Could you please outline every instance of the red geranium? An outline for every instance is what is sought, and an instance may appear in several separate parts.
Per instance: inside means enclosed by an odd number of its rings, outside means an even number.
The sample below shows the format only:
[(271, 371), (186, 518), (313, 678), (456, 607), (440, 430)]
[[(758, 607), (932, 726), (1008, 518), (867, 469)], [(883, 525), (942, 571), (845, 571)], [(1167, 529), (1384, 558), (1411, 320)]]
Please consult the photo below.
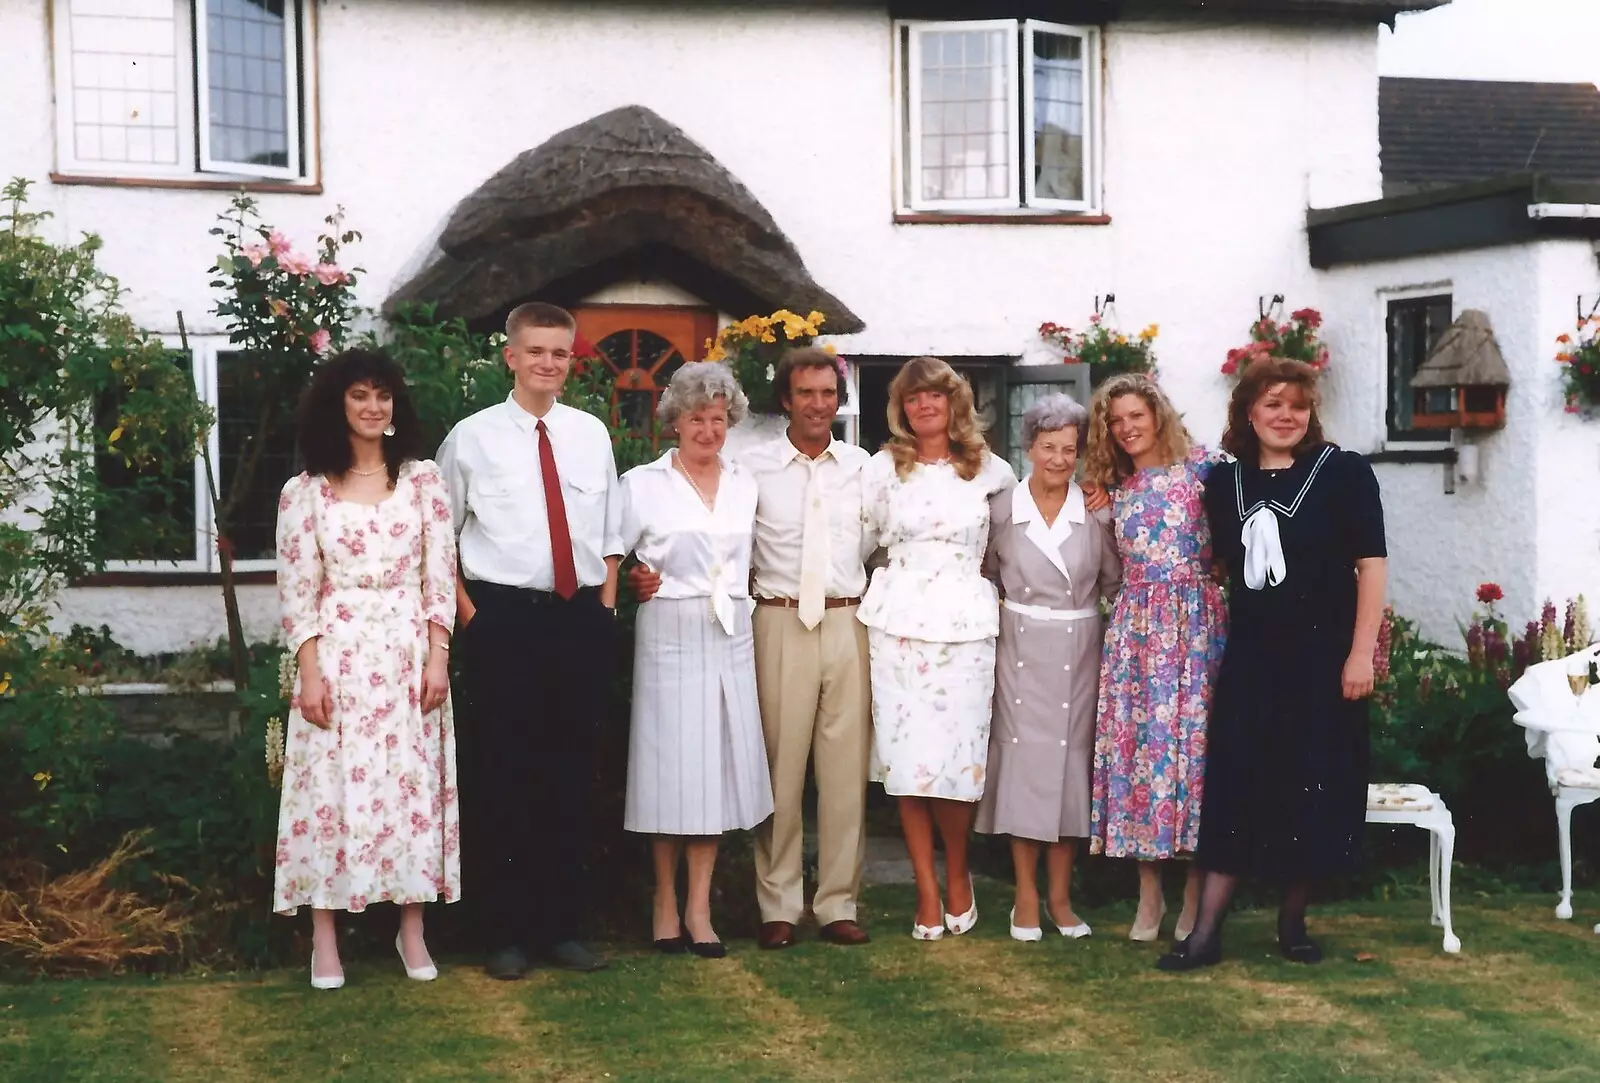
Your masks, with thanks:
[(1479, 585), (1476, 592), (1477, 601), (1485, 605), (1491, 605), (1503, 599), (1504, 595), (1502, 590), (1497, 584), (1490, 582)]

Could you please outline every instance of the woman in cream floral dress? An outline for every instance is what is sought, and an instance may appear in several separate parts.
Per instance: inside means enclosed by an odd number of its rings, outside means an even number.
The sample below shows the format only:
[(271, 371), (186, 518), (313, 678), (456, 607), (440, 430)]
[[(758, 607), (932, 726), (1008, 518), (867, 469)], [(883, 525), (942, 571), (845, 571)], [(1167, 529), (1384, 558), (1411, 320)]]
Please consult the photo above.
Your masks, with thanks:
[(454, 737), (448, 690), (448, 634), (454, 620), (456, 554), (446, 491), (434, 463), (413, 457), (420, 430), (399, 368), (382, 354), (351, 350), (321, 365), (300, 406), (299, 435), (308, 471), (289, 481), (280, 496), (277, 532), (279, 590), (286, 647), (297, 659), (299, 672), (290, 713), (281, 799), (273, 909), (292, 916), (302, 904), (313, 908), (312, 985), (337, 989), (343, 982), (333, 921), (334, 910), (363, 911), (369, 903), (394, 902), (403, 908), (396, 946), (409, 977), (424, 981), (437, 976), (423, 939), (421, 903), (461, 896)]
[[(941, 360), (918, 357), (908, 362), (890, 384), (888, 417), (892, 438), (863, 470), (864, 549), (887, 548), (887, 565), (875, 571), (857, 616), (868, 627), (874, 727), (871, 778), (895, 796), (919, 895), (913, 937), (928, 940), (969, 931), (977, 918), (966, 854), (976, 803), (983, 794), (994, 685), (995, 643), (999, 628), (997, 592), (981, 571), (989, 524), (989, 496), (1017, 484), (1010, 466), (989, 452), (976, 419), (970, 385)], [(934, 860), (934, 825), (944, 842), (949, 908), (941, 902)]]

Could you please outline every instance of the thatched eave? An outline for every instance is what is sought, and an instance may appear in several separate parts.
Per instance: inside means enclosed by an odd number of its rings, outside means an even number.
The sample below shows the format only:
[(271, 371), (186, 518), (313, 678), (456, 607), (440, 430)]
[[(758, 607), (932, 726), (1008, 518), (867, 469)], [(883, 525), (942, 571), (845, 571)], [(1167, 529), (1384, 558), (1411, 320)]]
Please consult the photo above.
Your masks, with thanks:
[(643, 267), (690, 290), (721, 309), (740, 315), (776, 307), (824, 311), (831, 334), (860, 331), (864, 323), (811, 277), (796, 249), (748, 188), (680, 130), (643, 106), (630, 106), (608, 112), (562, 132), (513, 160), (457, 206), (439, 240), (439, 252), (418, 275), (395, 291), (385, 304), (386, 312), (407, 301), (432, 301), (444, 317), (460, 316), (472, 323), (489, 324), (520, 301), (536, 298), (570, 304), (602, 285), (607, 274), (638, 274)]
[(1444, 333), (1411, 380), (1412, 388), (1437, 388), (1475, 386), (1508, 387), (1510, 383), (1509, 370), (1497, 342), (1488, 316), (1482, 311), (1469, 309), (1464, 311)]

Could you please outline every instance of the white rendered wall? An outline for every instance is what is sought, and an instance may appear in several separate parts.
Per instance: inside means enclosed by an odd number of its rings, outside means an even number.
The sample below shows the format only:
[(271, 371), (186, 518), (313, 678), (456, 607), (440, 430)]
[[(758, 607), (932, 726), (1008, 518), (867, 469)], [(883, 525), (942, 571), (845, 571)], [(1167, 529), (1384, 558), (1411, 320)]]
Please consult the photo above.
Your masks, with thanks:
[[(260, 195), (264, 217), (309, 247), (324, 215), (343, 204), (349, 226), (366, 234), (348, 260), (367, 269), (358, 296), (372, 307), (422, 265), (453, 206), (511, 158), (562, 129), (622, 104), (646, 104), (702, 144), (754, 192), (797, 246), (816, 279), (865, 319), (867, 331), (839, 342), (844, 353), (966, 355), (1023, 354), (1042, 320), (1083, 327), (1097, 294), (1116, 293), (1118, 323), (1129, 332), (1158, 321), (1163, 375), (1200, 439), (1219, 436), (1226, 386), (1217, 370), (1227, 349), (1243, 340), (1261, 294), (1285, 293), (1291, 307), (1318, 303), (1318, 279), (1308, 265), (1303, 227), (1305, 206), (1353, 202), (1379, 195), (1374, 25), (1268, 27), (1244, 20), (1112, 24), (1105, 32), (1104, 207), (1110, 226), (896, 225), (893, 221), (892, 25), (886, 12), (844, 8), (651, 11), (636, 5), (346, 0), (317, 5), (322, 195)], [(217, 330), (206, 271), (220, 247), (207, 232), (228, 203), (227, 193), (48, 184), (54, 150), (46, 2), (1, 3), (0, 175), (40, 178), (34, 207), (56, 213), (46, 229), (60, 239), (91, 229), (104, 237), (103, 263), (129, 287), (128, 308), (149, 329), (171, 333), (181, 309), (193, 334)], [(222, 626), (152, 610), (139, 587), (73, 592), (63, 619), (125, 611), (128, 624), (110, 622), (131, 647), (163, 649), (218, 635)]]
[(1600, 502), (1591, 497), (1600, 469), (1600, 426), (1562, 413), (1555, 336), (1574, 327), (1576, 294), (1600, 292), (1593, 249), (1586, 241), (1546, 241), (1337, 269), (1324, 274), (1325, 316), (1333, 363), (1327, 388), (1329, 437), (1355, 450), (1370, 452), (1383, 448), (1387, 361), (1385, 327), (1387, 301), (1400, 294), (1451, 293), (1455, 314), (1472, 307), (1488, 313), (1512, 376), (1504, 430), (1469, 437), (1479, 448), (1479, 478), (1446, 495), (1442, 464), (1389, 463), (1376, 466), (1384, 496), (1391, 561), (1391, 599), (1399, 613), (1421, 620), (1425, 633), (1441, 643), (1458, 644), (1458, 626), (1474, 609), (1473, 589), (1481, 582), (1496, 582), (1507, 592), (1502, 610), (1514, 623), (1536, 616), (1542, 600), (1583, 592), (1600, 601)]

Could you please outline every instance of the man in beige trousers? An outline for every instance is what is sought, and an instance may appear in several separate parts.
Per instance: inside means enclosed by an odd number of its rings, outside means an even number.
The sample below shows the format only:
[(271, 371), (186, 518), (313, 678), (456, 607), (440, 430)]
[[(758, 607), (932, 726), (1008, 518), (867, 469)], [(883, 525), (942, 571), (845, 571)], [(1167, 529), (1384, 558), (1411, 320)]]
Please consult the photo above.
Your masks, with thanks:
[[(832, 439), (832, 425), (848, 391), (842, 362), (823, 349), (790, 350), (776, 366), (772, 382), (790, 422), (786, 435), (749, 449), (739, 460), (757, 479), (758, 498), (752, 558), (757, 685), (776, 810), (756, 831), (757, 894), (763, 920), (758, 943), (765, 950), (793, 945), (804, 909), (802, 809), (807, 759), (814, 760), (818, 805), (819, 873), (812, 909), (824, 941), (853, 945), (870, 939), (856, 920), (864, 842), (864, 812), (870, 738), (867, 634), (855, 615), (867, 583), (861, 555), (861, 470), (870, 457), (863, 449)], [(635, 567), (628, 579), (642, 600), (659, 587), (659, 576)]]

